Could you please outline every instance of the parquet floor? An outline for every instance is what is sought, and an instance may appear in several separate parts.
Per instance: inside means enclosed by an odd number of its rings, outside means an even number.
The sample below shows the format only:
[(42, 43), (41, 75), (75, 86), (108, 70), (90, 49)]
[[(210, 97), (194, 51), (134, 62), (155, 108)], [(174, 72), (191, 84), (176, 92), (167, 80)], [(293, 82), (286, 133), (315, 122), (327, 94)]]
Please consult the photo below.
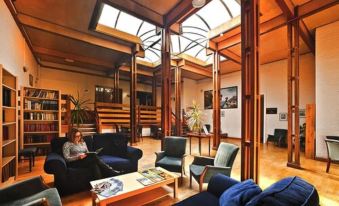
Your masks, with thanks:
[[(264, 145), (261, 147), (260, 168), (260, 187), (265, 188), (282, 178), (289, 176), (299, 176), (305, 179), (312, 184), (315, 185), (320, 195), (321, 205), (324, 206), (332, 206), (339, 205), (339, 165), (332, 164), (330, 174), (325, 173), (326, 163), (318, 161), (306, 159), (302, 156), (301, 159), (303, 169), (299, 170), (286, 167), (287, 153), (286, 149), (276, 147), (271, 144), (269, 145)], [(154, 166), (155, 157), (154, 152), (160, 150), (160, 141), (149, 138), (144, 138), (144, 141), (135, 146), (143, 150), (143, 156), (139, 163), (139, 168), (142, 169)], [(171, 194), (154, 202), (149, 205), (165, 206), (186, 198), (198, 192), (198, 184), (194, 181), (192, 190), (189, 187), (189, 177), (185, 176), (181, 184), (179, 183), (178, 199), (173, 199)], [(47, 174), (43, 172), (44, 157), (38, 157), (36, 161), (36, 166), (34, 167), (32, 172), (28, 172), (28, 162), (20, 163), (19, 166), (19, 175), (18, 180), (22, 180), (33, 176), (40, 175), (43, 177), (46, 183), (53, 185), (53, 176)], [(90, 192), (83, 192), (62, 198), (62, 201), (65, 206), (91, 206), (91, 197)], [(239, 152), (235, 161), (231, 176), (236, 179), (240, 179), (240, 152)], [(198, 155), (198, 141), (194, 139), (192, 142), (192, 155)], [(208, 155), (207, 145), (208, 146), (207, 140), (203, 141), (202, 149), (203, 155)], [(186, 174), (188, 174), (188, 165), (192, 162), (193, 158), (192, 156), (188, 156), (186, 163)], [(241, 140), (227, 139), (225, 141), (239, 145)], [(212, 150), (212, 157), (216, 152)], [(187, 150), (188, 152), (189, 145), (187, 145)]]

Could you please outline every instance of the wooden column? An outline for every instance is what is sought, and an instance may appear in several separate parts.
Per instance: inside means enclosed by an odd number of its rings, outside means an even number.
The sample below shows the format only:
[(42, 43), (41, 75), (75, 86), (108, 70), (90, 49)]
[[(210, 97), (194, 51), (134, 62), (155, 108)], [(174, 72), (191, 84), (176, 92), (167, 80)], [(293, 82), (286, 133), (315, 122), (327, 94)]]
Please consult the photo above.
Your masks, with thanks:
[(299, 21), (298, 19), (287, 25), (288, 31), (287, 30), (289, 51), (288, 58), (288, 119), (288, 136), (287, 140), (288, 148), (288, 161), (287, 166), (295, 168), (300, 168), (300, 138), (299, 115), (299, 32)]
[(162, 107), (161, 124), (163, 136), (169, 136), (171, 132), (171, 100), (170, 102), (171, 94), (171, 73), (170, 71), (171, 67), (170, 63), (171, 59), (170, 52), (170, 32), (169, 28), (164, 28), (162, 31), (162, 41), (161, 56), (162, 78), (162, 101), (161, 103)]
[(181, 86), (182, 88), (181, 79), (181, 67), (177, 66), (175, 68), (175, 113), (176, 117), (175, 122), (176, 134), (177, 136), (181, 136), (182, 132), (181, 112)]
[(221, 132), (220, 125), (221, 122), (220, 117), (221, 113), (220, 102), (220, 56), (218, 51), (215, 51), (213, 55), (214, 59), (213, 64), (213, 149), (217, 149), (220, 143), (220, 130)]
[(136, 143), (137, 141), (137, 119), (136, 102), (136, 98), (137, 78), (137, 71), (136, 56), (136, 52), (134, 48), (133, 47), (131, 60), (130, 75), (130, 124), (131, 140), (131, 144)]
[(155, 72), (153, 73), (152, 82), (152, 104), (153, 106), (157, 106), (157, 84)]
[(120, 103), (119, 88), (119, 67), (117, 66), (114, 70), (114, 98), (113, 96), (114, 100), (113, 99), (114, 103)]
[(241, 14), (242, 62), (242, 122), (241, 129), (242, 127), (241, 154), (241, 179), (243, 180), (252, 178), (256, 182), (258, 182), (259, 156), (260, 128), (260, 106), (259, 83), (259, 7), (259, 0), (241, 0)]

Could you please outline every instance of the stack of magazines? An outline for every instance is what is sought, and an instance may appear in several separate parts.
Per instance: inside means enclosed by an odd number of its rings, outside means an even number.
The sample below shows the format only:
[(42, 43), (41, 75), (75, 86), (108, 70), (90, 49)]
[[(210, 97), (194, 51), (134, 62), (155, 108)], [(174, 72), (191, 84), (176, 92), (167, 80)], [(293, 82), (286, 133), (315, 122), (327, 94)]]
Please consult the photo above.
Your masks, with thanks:
[(142, 184), (146, 186), (155, 183), (168, 179), (171, 177), (170, 175), (164, 172), (158, 168), (150, 168), (152, 169), (148, 169), (140, 172), (138, 172), (144, 176), (143, 178), (138, 178), (137, 181), (138, 181)]
[(123, 190), (123, 182), (117, 179), (113, 178), (110, 179), (102, 182), (101, 182), (93, 186), (93, 187), (92, 191), (100, 195), (105, 197), (109, 197), (114, 195)]

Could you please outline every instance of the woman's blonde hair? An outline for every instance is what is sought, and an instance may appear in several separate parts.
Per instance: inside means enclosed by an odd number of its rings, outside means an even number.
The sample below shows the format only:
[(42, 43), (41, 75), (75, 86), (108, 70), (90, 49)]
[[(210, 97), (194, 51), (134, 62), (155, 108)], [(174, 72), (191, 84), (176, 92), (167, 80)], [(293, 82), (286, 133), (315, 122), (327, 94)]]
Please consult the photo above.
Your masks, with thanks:
[(75, 138), (76, 134), (77, 133), (79, 132), (81, 136), (80, 140), (78, 141), (83, 142), (83, 136), (81, 131), (76, 128), (72, 128), (70, 132), (70, 134), (68, 138), (70, 139), (68, 140), (74, 143), (75, 142)]

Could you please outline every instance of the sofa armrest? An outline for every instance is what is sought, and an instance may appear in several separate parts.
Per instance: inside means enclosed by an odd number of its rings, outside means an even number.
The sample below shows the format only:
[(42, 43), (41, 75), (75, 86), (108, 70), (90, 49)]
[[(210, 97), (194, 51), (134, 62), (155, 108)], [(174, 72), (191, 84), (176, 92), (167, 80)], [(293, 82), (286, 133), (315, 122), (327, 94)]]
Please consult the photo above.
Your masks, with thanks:
[(49, 188), (46, 184), (45, 185), (41, 176), (39, 176), (20, 182), (16, 183), (12, 185), (2, 189), (0, 189), (0, 203), (4, 203), (6, 202), (24, 198), (35, 194), (45, 190)]
[(212, 176), (209, 182), (208, 186), (207, 191), (219, 198), (221, 196), (223, 192), (232, 186), (239, 183), (240, 182), (227, 176), (222, 174), (217, 174), (213, 176)]
[(44, 171), (49, 174), (65, 174), (67, 170), (67, 165), (65, 159), (61, 156), (55, 153), (49, 153), (45, 160), (44, 167)]
[(197, 165), (205, 166), (208, 165), (214, 165), (214, 158), (201, 156), (194, 156), (194, 160), (193, 160), (192, 164)]
[(141, 151), (140, 149), (128, 146), (127, 147), (127, 157), (130, 159), (137, 160), (141, 159), (141, 158), (143, 155), (142, 149)]
[(158, 151), (160, 152), (155, 152), (156, 158), (156, 162), (157, 162), (162, 159), (165, 155), (165, 151)]

